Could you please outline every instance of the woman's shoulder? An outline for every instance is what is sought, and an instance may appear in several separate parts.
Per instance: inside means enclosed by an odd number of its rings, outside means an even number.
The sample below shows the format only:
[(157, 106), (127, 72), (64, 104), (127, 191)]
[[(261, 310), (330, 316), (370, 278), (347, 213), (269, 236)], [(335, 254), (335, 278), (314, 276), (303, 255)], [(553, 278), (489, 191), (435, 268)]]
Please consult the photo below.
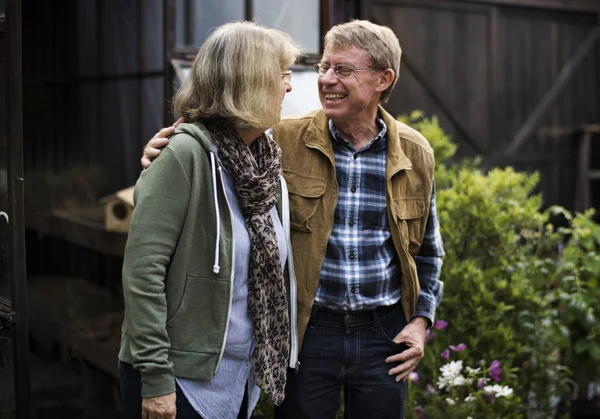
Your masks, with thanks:
[(204, 150), (208, 152), (212, 151), (213, 145), (211, 137), (209, 132), (204, 125), (197, 123), (198, 124), (188, 123), (181, 123), (176, 129), (174, 134), (170, 137), (168, 147), (175, 152), (194, 152), (200, 150)]

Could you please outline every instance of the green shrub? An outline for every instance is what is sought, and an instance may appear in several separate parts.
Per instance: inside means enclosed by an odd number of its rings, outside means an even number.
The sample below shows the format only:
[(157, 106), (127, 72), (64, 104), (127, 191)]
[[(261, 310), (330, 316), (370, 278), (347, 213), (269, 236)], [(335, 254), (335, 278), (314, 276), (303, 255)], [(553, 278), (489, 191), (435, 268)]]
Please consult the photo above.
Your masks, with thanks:
[[(568, 402), (573, 382), (570, 377), (584, 384), (597, 377), (600, 363), (600, 318), (596, 304), (600, 301), (597, 280), (600, 276), (600, 261), (597, 251), (600, 240), (600, 227), (591, 221), (591, 214), (572, 216), (562, 208), (542, 209), (542, 197), (534, 192), (539, 180), (538, 174), (519, 173), (510, 168), (497, 168), (484, 173), (477, 160), (451, 161), (456, 148), (440, 127), (436, 118), (426, 118), (416, 113), (398, 118), (421, 132), (431, 143), (436, 155), (437, 207), (446, 254), (441, 278), (445, 285), (443, 298), (436, 317), (448, 321), (448, 327), (430, 332), (426, 354), (418, 369), (418, 384), (414, 381), (410, 384), (411, 408), (408, 417), (485, 418), (552, 417), (560, 400)], [(440, 353), (460, 358), (466, 366), (484, 368), (499, 360), (502, 372), (500, 385), (513, 389), (511, 397), (493, 399), (471, 384), (432, 390), (440, 378), (441, 368), (449, 362)], [(555, 230), (550, 222), (559, 214), (568, 226)], [(466, 349), (458, 353), (447, 348), (463, 343)], [(465, 402), (470, 393), (473, 401)], [(465, 368), (464, 379), (469, 378)]]

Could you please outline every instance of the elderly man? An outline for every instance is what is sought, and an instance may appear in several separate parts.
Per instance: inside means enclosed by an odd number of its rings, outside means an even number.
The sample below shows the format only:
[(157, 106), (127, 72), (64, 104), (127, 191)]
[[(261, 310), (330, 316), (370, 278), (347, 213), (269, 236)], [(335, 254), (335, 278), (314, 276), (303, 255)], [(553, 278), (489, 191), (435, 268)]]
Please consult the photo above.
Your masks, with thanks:
[[(388, 99), (398, 79), (401, 51), (397, 37), (390, 29), (367, 21), (352, 21), (334, 26), (326, 35), (324, 54), (317, 67), (319, 95), (323, 110), (284, 119), (273, 127), (272, 134), (283, 150), (283, 173), (289, 187), (292, 248), (297, 281), (299, 359), (296, 368), (288, 371), (285, 402), (276, 411), (277, 418), (335, 418), (343, 387), (346, 418), (403, 418), (407, 377), (424, 355), (425, 330), (433, 323), (435, 311), (441, 299), (443, 286), (439, 279), (444, 254), (435, 207), (434, 158), (430, 145), (418, 132), (397, 121), (381, 107)], [(146, 167), (165, 142), (172, 129), (162, 129), (146, 148), (143, 163)]]

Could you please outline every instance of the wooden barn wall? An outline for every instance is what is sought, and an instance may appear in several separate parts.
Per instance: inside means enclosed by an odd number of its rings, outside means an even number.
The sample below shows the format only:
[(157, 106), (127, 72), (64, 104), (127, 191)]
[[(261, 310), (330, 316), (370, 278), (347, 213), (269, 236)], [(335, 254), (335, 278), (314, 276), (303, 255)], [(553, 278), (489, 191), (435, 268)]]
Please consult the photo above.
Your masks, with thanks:
[[(139, 162), (143, 145), (162, 125), (163, 104), (162, 19), (162, 0), (68, 0), (57, 2), (38, 0), (23, 0), (24, 161), (26, 182), (26, 212), (31, 216), (33, 211), (57, 207), (68, 207), (96, 202), (95, 198), (131, 185), (135, 182), (141, 169)], [(62, 240), (29, 232), (27, 236), (27, 269), (29, 274), (71, 275), (86, 278), (100, 285), (114, 288), (120, 275), (120, 259), (92, 251)]]
[(69, 168), (80, 165), (99, 167), (103, 180), (100, 193), (108, 193), (132, 184), (138, 178), (140, 170), (139, 159), (143, 145), (162, 124), (162, 0), (68, 0), (60, 2), (50, 2), (39, 0), (23, 0), (24, 21), (37, 23), (24, 26), (23, 38), (25, 168), (31, 173), (46, 172), (57, 175)]
[(361, 14), (361, 9), (360, 11), (361, 3), (359, 0), (330, 0), (331, 16), (330, 24), (332, 26), (336, 24), (343, 23), (353, 19), (359, 18)]
[[(398, 84), (387, 107), (395, 115), (419, 109), (430, 115), (438, 115), (443, 126), (460, 145), (458, 154), (462, 156), (483, 155), (486, 161), (494, 165), (510, 164), (519, 169), (540, 171), (541, 187), (547, 204), (556, 203), (571, 207), (574, 200), (577, 137), (566, 134), (556, 135), (556, 128), (573, 128), (583, 124), (600, 123), (600, 50), (598, 46), (588, 55), (523, 147), (515, 155), (505, 158), (500, 155), (552, 85), (560, 71), (598, 22), (597, 14), (587, 13), (433, 0), (373, 0), (366, 3), (364, 17), (392, 28), (399, 38), (403, 49), (403, 63)], [(423, 80), (441, 99), (448, 110), (443, 110), (424, 87)], [(462, 131), (449, 118), (448, 112), (453, 115)], [(467, 136), (476, 144), (471, 144)]]

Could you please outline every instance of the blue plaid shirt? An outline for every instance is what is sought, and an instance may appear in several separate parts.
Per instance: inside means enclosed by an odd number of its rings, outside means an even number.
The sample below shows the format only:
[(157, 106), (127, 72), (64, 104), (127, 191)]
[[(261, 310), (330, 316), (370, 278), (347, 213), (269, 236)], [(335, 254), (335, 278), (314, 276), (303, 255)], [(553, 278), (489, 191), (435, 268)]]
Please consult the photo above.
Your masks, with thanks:
[[(334, 216), (334, 223), (321, 273), (316, 299), (318, 305), (341, 311), (356, 311), (373, 309), (379, 306), (393, 305), (401, 299), (401, 276), (400, 265), (392, 240), (386, 209), (386, 180), (387, 126), (379, 117), (377, 121), (381, 129), (377, 137), (358, 151), (342, 136), (330, 120), (329, 127), (336, 163), (336, 175), (339, 188), (339, 197)], [(423, 316), (433, 323), (435, 311), (441, 299), (444, 284), (439, 280), (444, 253), (436, 210), (434, 185), (432, 193), (430, 211), (425, 234), (419, 253), (416, 257), (417, 269), (421, 288), (414, 316)]]

